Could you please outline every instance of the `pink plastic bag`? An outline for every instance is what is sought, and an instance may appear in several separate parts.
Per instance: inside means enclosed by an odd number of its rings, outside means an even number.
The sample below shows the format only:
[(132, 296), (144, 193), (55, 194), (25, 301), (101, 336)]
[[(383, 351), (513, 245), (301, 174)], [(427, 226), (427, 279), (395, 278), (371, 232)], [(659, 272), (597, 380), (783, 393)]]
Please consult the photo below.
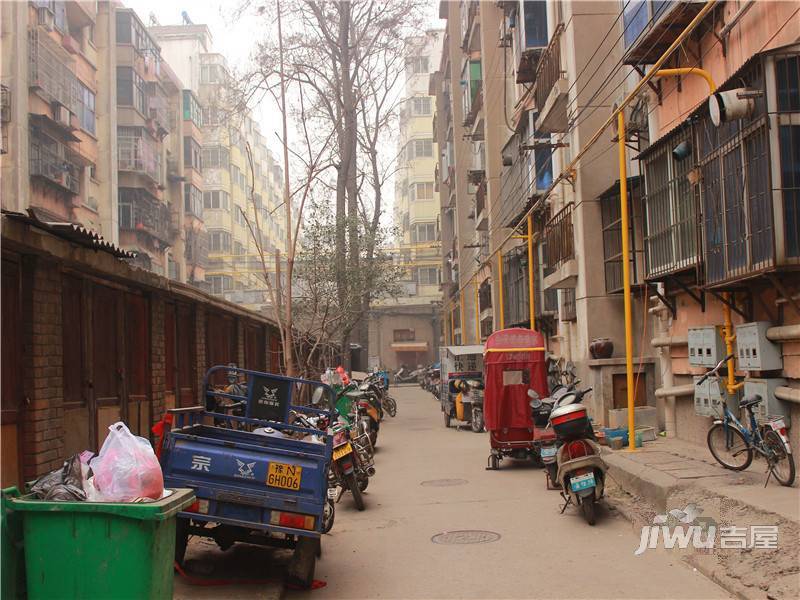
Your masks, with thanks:
[(90, 494), (93, 500), (113, 502), (128, 501), (138, 497), (161, 498), (163, 494), (163, 476), (160, 465), (149, 442), (145, 439), (133, 435), (124, 423), (118, 422), (109, 427), (109, 432), (99, 453), (90, 463), (93, 473), (93, 485), (98, 494)]

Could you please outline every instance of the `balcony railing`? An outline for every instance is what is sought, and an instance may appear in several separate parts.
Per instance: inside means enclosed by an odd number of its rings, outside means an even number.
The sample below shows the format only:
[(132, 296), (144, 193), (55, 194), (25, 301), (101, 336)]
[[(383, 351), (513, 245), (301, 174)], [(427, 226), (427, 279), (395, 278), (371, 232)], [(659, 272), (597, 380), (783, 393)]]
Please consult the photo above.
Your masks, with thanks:
[(169, 244), (172, 236), (171, 215), (169, 207), (152, 196), (142, 189), (136, 188), (119, 188), (119, 225), (121, 230), (131, 230), (145, 233), (162, 242)]
[(575, 258), (574, 247), (574, 235), (572, 217), (574, 205), (570, 202), (550, 220), (545, 227), (544, 236), (546, 247), (545, 267), (550, 270), (556, 269), (567, 261)]
[(57, 185), (73, 194), (78, 194), (80, 190), (80, 167), (72, 158), (72, 154), (66, 145), (31, 129), (30, 136), (29, 161), (30, 177), (43, 177), (49, 182)]
[(118, 170), (145, 174), (157, 184), (162, 183), (162, 170), (161, 157), (157, 143), (145, 136), (140, 137), (125, 135), (119, 135), (117, 139), (118, 143)]
[(147, 82), (148, 103), (147, 104), (149, 113), (148, 117), (155, 123), (157, 129), (162, 130), (158, 133), (164, 135), (170, 131), (170, 123), (169, 106), (168, 99), (157, 82)]
[(28, 33), (29, 86), (36, 89), (48, 102), (57, 102), (70, 110), (73, 114), (77, 113), (78, 89), (78, 81), (74, 71), (74, 61), (68, 53), (62, 48), (39, 27), (33, 27)]
[(560, 38), (564, 30), (563, 24), (559, 24), (555, 30), (549, 44), (542, 55), (536, 70), (534, 96), (536, 106), (538, 110), (542, 110), (552, 89), (555, 87), (556, 83), (562, 76), (560, 45)]
[(186, 261), (191, 264), (203, 268), (207, 267), (208, 263), (208, 232), (200, 230), (188, 229), (187, 234), (185, 248), (185, 253)]

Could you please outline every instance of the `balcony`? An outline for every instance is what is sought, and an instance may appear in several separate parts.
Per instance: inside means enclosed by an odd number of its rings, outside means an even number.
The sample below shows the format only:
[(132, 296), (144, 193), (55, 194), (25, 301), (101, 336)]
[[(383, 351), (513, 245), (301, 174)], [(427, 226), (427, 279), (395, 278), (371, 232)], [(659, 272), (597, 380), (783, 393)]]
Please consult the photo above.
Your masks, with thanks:
[(476, 219), (475, 228), (479, 231), (484, 231), (488, 230), (489, 218), (489, 212), (486, 206), (487, 184), (485, 179), (478, 184), (475, 196), (475, 211)]
[(59, 187), (63, 190), (75, 195), (80, 194), (80, 182), (81, 168), (75, 156), (66, 145), (31, 128), (29, 142), (29, 162), (30, 176), (40, 178)]
[(138, 234), (143, 233), (166, 245), (170, 245), (174, 234), (171, 221), (171, 213), (169, 207), (142, 189), (136, 188), (127, 188), (119, 187), (119, 224), (120, 230), (134, 231)]
[(73, 114), (77, 114), (78, 80), (74, 71), (74, 61), (67, 51), (54, 41), (43, 29), (36, 27), (28, 31), (28, 42), (29, 86), (48, 103), (57, 103), (63, 106)]
[(567, 131), (568, 123), (567, 107), (568, 97), (568, 83), (561, 65), (560, 38), (564, 31), (564, 24), (559, 24), (556, 28), (550, 43), (543, 53), (536, 71), (534, 89), (534, 96), (536, 107), (539, 113), (535, 126), (536, 131), (543, 134), (554, 133), (563, 133)]
[(574, 234), (572, 217), (574, 205), (569, 203), (551, 219), (545, 226), (543, 238), (546, 246), (544, 266), (548, 274), (543, 283), (546, 289), (554, 288), (558, 289), (569, 288), (574, 288), (577, 282), (577, 263), (575, 259)]
[(624, 9), (623, 18), (624, 32), (624, 43), (627, 51), (624, 57), (624, 64), (639, 66), (653, 64), (668, 48), (703, 7), (704, 2), (659, 0), (644, 0), (637, 2), (629, 2)]
[(158, 82), (146, 82), (146, 88), (148, 99), (147, 103), (149, 120), (151, 121), (153, 130), (160, 139), (166, 136), (170, 129), (169, 105), (168, 100), (161, 87)]
[[(162, 181), (162, 173), (161, 156), (157, 143), (149, 138), (142, 130), (138, 129), (138, 135), (122, 134), (118, 135), (118, 170), (128, 172), (145, 175), (151, 179), (154, 184), (161, 185)], [(127, 130), (134, 130), (138, 128), (120, 128)]]
[(547, 2), (525, 0), (514, 4), (514, 16), (515, 26), (513, 30), (515, 64), (516, 68), (516, 83), (533, 83), (541, 56), (548, 44), (547, 33)]
[[(623, 292), (623, 269), (622, 240), (619, 182), (617, 182), (599, 197), (600, 204), (603, 238), (605, 287), (607, 294)], [(637, 286), (644, 279), (641, 275), (642, 268), (641, 229), (641, 216), (642, 208), (641, 193), (642, 183), (640, 177), (630, 177), (628, 181), (629, 247), (632, 251), (627, 261), (630, 269), (630, 283)]]
[(533, 201), (546, 191), (552, 183), (552, 149), (548, 139), (528, 137), (527, 130), (523, 129), (517, 134), (511, 137), (501, 153), (505, 162), (500, 189), (500, 200), (498, 208), (493, 210), (493, 219), (502, 227), (515, 227)]
[(190, 228), (186, 230), (185, 255), (186, 260), (190, 265), (202, 268), (206, 268), (208, 264), (208, 234), (206, 231)]
[(460, 8), (461, 16), (461, 34), (462, 38), (461, 47), (467, 53), (473, 34), (473, 26), (479, 11), (479, 0), (462, 0)]

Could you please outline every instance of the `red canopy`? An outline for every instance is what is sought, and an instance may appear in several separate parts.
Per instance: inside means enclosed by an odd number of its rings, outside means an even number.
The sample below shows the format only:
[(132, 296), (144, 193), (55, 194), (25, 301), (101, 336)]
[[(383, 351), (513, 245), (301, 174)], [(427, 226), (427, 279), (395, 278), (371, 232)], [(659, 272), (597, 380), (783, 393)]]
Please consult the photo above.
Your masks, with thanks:
[(532, 388), (543, 398), (548, 396), (547, 374), (543, 336), (538, 332), (521, 328), (512, 328), (498, 331), (489, 336), (485, 344), (484, 353), (484, 416), (487, 429), (494, 430), (505, 428), (533, 428), (533, 424), (527, 391)]

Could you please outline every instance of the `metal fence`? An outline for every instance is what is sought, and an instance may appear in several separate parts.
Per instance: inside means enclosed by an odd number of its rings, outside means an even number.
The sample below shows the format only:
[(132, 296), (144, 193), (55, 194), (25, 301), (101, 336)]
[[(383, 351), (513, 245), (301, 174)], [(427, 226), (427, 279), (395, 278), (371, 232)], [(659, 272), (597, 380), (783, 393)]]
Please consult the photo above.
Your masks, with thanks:
[(171, 243), (171, 213), (169, 207), (152, 196), (142, 189), (136, 188), (119, 188), (119, 225), (121, 230), (129, 230), (142, 231), (163, 242)]
[(79, 86), (77, 77), (74, 71), (74, 61), (67, 52), (56, 43), (45, 31), (38, 27), (32, 27), (28, 33), (28, 39), (29, 85), (34, 88), (50, 102), (57, 102), (69, 109), (73, 114), (77, 114)]
[(545, 265), (547, 269), (556, 269), (565, 262), (575, 257), (574, 248), (574, 233), (572, 219), (574, 204), (569, 202), (565, 207), (556, 214), (547, 224), (544, 231), (544, 238), (546, 245)]
[(80, 194), (80, 180), (81, 168), (71, 158), (72, 154), (66, 145), (31, 128), (29, 140), (29, 162), (30, 176), (37, 176), (42, 177), (74, 194)]

